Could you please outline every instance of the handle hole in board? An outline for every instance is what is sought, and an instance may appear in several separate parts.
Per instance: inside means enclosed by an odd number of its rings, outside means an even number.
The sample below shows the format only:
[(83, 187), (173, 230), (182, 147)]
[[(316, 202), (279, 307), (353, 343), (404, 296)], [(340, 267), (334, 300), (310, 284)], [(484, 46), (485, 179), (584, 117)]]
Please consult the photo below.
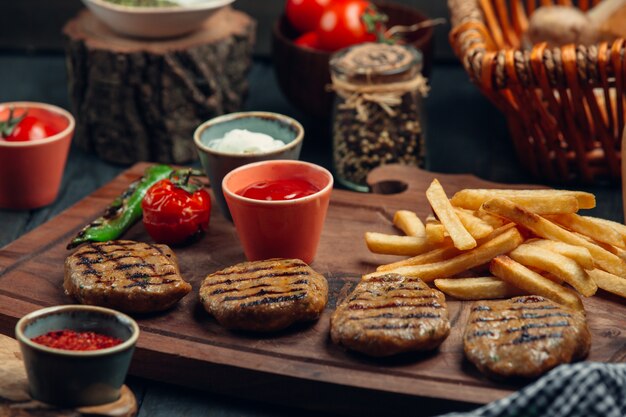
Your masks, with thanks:
[(388, 180), (384, 181), (381, 181), (371, 185), (371, 189), (372, 193), (377, 194), (389, 195), (402, 193), (408, 189), (408, 184), (402, 181), (398, 180)]

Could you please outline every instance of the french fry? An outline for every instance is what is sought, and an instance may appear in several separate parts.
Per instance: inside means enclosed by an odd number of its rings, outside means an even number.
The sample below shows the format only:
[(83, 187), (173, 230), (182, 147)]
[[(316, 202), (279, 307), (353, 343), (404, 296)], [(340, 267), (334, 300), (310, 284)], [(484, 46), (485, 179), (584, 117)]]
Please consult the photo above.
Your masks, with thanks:
[(458, 192), (452, 197), (451, 202), (455, 206), (473, 210), (479, 209), (483, 203), (493, 198), (505, 198), (523, 207), (532, 212), (539, 214), (574, 213), (581, 209), (586, 209), (595, 207), (595, 195), (586, 192), (553, 190), (510, 190), (466, 189)]
[(460, 208), (455, 208), (455, 211), (459, 219), (468, 232), (469, 232), (474, 239), (479, 239), (489, 235), (494, 230), (493, 226), (492, 226), (481, 219), (475, 216), (470, 212)]
[(626, 243), (626, 225), (613, 221), (601, 218), (594, 217), (590, 216), (585, 216), (588, 220), (611, 227), (612, 228), (620, 234)]
[(581, 234), (577, 232), (571, 232), (579, 237), (589, 242), (598, 246), (611, 253), (615, 255), (621, 259), (626, 262), (626, 250), (615, 246), (593, 240), (591, 237)]
[(426, 238), (429, 242), (433, 244), (437, 244), (442, 243), (445, 239), (445, 229), (443, 225), (437, 220), (433, 216), (429, 216), (426, 220), (425, 230)]
[(620, 277), (602, 270), (598, 269), (591, 270), (586, 271), (596, 283), (598, 287), (604, 290), (620, 296), (626, 298), (626, 279)]
[(594, 295), (597, 290), (597, 286), (580, 265), (575, 261), (567, 257), (535, 245), (526, 244), (522, 244), (509, 253), (509, 257), (521, 264), (528, 267), (533, 267), (550, 273), (575, 288), (578, 292), (587, 297)]
[(530, 245), (544, 248), (574, 260), (585, 269), (593, 269), (594, 267), (593, 259), (588, 249), (581, 246), (572, 245), (562, 242), (544, 239), (538, 239), (525, 242)]
[(620, 234), (613, 228), (596, 222), (586, 217), (573, 214), (560, 214), (551, 216), (550, 215), (549, 219), (571, 230), (590, 237), (595, 240), (601, 242), (618, 247), (624, 248), (624, 240)]
[(475, 278), (459, 278), (437, 279), (434, 282), (438, 289), (446, 294), (461, 300), (471, 300), (494, 299), (508, 298), (524, 294), (524, 291), (500, 279), (492, 277), (479, 277)]
[(489, 224), (494, 228), (498, 228), (502, 226), (506, 223), (505, 219), (491, 214), (486, 212), (481, 206), (478, 210), (475, 210), (476, 216), (480, 218), (484, 221)]
[(407, 259), (384, 265), (377, 266), (377, 271), (390, 271), (405, 266), (428, 264), (442, 261), (457, 255), (462, 252), (453, 246), (450, 241), (450, 246), (441, 247)]
[(455, 245), (458, 249), (465, 250), (471, 249), (477, 246), (476, 240), (471, 235), (465, 228), (456, 213), (449, 201), (442, 186), (437, 179), (434, 179), (426, 192), (426, 196), (438, 218), (450, 236)]
[(424, 237), (426, 236), (425, 227), (421, 220), (417, 216), (414, 212), (406, 210), (398, 210), (394, 215), (393, 220), (393, 224), (399, 229), (404, 232), (406, 236)]
[(515, 223), (528, 229), (538, 236), (548, 239), (560, 241), (567, 243), (584, 247), (588, 249), (594, 260), (594, 264), (607, 271), (619, 276), (626, 276), (626, 263), (616, 255), (597, 245), (571, 232), (566, 230), (544, 218), (508, 200), (500, 198), (494, 198), (484, 203), (483, 208), (488, 212), (507, 218)]
[(386, 271), (379, 271), (363, 276), (364, 280), (374, 279), (377, 276), (391, 272), (411, 277), (418, 277), (427, 282), (431, 282), (437, 278), (446, 278), (451, 277), (464, 271), (484, 264), (490, 261), (494, 257), (504, 253), (508, 253), (523, 242), (523, 238), (516, 228), (512, 228), (486, 242), (477, 248), (464, 252), (453, 258), (438, 262), (429, 264), (410, 266), (406, 266)]
[[(406, 266), (428, 264), (443, 261), (462, 253), (462, 251), (454, 247), (449, 239), (443, 246), (416, 256), (392, 263), (381, 265), (377, 268), (377, 271), (387, 271)], [(480, 245), (498, 236), (514, 227), (514, 223), (508, 223), (508, 224), (499, 228), (494, 230), (490, 235), (476, 241)]]
[(371, 252), (379, 254), (386, 254), (397, 255), (414, 256), (432, 249), (432, 245), (425, 237), (403, 236), (391, 235), (373, 232), (365, 232), (365, 240), (368, 248)]
[(578, 296), (574, 291), (559, 285), (529, 269), (523, 265), (504, 255), (495, 257), (491, 262), (490, 269), (492, 274), (514, 286), (519, 288), (531, 294), (539, 295), (561, 304), (577, 310), (584, 310), (583, 304)]

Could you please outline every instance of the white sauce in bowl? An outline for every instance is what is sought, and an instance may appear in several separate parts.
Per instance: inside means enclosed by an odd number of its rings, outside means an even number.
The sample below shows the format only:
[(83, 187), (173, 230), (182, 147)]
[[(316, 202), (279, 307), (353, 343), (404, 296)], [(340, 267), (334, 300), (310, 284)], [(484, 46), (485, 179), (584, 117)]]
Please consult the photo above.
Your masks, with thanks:
[(279, 140), (277, 140), (266, 134), (249, 131), (245, 129), (233, 129), (225, 134), (223, 138), (214, 139), (208, 142), (207, 146), (212, 149), (221, 152), (235, 154), (244, 154), (265, 153), (282, 147), (286, 144)]

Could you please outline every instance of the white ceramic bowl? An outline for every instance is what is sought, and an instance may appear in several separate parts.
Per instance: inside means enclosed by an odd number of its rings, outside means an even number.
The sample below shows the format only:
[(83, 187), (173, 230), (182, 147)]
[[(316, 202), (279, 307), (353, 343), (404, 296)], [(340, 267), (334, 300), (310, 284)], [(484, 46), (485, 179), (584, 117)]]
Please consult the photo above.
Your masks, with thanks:
[(193, 31), (200, 27), (203, 22), (214, 13), (223, 7), (233, 2), (235, 0), (186, 0), (182, 6), (151, 7), (139, 7), (123, 6), (102, 0), (82, 0), (86, 7), (94, 13), (99, 19), (118, 33), (135, 37), (150, 38), (163, 38), (180, 36)]

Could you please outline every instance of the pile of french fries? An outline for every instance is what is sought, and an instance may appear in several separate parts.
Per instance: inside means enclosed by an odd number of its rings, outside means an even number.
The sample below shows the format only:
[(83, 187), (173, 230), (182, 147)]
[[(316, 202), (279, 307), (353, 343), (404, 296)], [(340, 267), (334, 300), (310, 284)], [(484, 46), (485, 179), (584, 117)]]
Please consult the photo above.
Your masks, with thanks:
[(626, 226), (612, 221), (576, 214), (579, 210), (595, 207), (595, 195), (586, 192), (555, 190), (520, 190), (464, 189), (449, 199), (440, 183), (435, 179), (425, 193), (434, 213), (422, 222), (414, 212), (403, 210), (395, 212), (393, 224), (403, 232), (403, 236), (366, 232), (365, 239), (369, 250), (374, 253), (410, 256), (410, 258), (379, 266), (375, 272), (364, 276), (364, 281), (387, 273), (396, 273), (421, 279), (434, 285), (446, 294), (462, 300), (496, 299), (525, 294), (540, 295), (569, 307), (582, 310), (583, 306), (579, 295), (586, 297), (593, 296), (599, 288), (626, 298)]

